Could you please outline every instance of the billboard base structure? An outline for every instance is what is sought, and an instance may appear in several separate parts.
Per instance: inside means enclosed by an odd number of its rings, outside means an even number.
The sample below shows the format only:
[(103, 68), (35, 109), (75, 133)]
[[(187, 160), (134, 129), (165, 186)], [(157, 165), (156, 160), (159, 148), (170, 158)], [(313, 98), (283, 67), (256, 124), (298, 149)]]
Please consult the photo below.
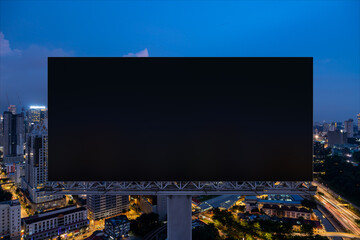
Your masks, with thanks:
[(113, 182), (53, 182), (49, 181), (43, 190), (50, 193), (49, 194), (91, 194), (99, 195), (103, 194), (114, 195), (240, 195), (284, 194), (300, 194), (305, 195), (310, 194), (315, 194), (317, 187), (313, 185), (311, 181), (306, 182), (292, 181), (210, 181), (206, 182), (200, 181), (135, 181)]
[(280, 181), (276, 182), (266, 181), (226, 181), (220, 182), (211, 181), (207, 182), (193, 181), (182, 182), (170, 181), (148, 181), (138, 182), (131, 181), (127, 182), (48, 182), (44, 190), (48, 194), (73, 194), (118, 195), (168, 195), (168, 204), (167, 208), (168, 220), (168, 240), (191, 240), (192, 221), (191, 212), (191, 195), (252, 195), (275, 194), (289, 194), (312, 195), (316, 193), (317, 187), (310, 182), (298, 182)]

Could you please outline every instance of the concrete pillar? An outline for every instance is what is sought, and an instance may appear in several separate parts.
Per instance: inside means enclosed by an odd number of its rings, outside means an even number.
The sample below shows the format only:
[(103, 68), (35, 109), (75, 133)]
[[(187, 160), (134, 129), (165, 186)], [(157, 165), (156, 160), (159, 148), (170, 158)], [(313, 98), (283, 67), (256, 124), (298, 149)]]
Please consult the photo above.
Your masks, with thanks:
[(168, 195), (167, 212), (167, 223), (168, 227), (167, 232), (167, 236), (168, 240), (192, 240), (192, 211), (191, 206), (192, 200), (191, 196), (187, 195)]

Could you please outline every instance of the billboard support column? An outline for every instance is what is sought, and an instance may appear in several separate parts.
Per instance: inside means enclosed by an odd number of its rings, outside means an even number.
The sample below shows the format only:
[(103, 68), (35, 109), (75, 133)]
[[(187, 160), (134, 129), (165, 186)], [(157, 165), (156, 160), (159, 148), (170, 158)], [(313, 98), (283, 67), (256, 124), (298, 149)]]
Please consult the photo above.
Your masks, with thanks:
[(167, 212), (167, 220), (168, 227), (167, 234), (168, 240), (192, 240), (192, 211), (191, 207), (192, 199), (190, 195), (168, 195)]

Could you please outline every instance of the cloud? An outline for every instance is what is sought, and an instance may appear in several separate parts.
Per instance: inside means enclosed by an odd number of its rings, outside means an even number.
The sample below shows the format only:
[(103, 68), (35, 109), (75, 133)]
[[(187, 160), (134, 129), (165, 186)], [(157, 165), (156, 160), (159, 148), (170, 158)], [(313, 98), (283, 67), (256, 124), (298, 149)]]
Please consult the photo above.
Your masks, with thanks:
[(18, 55), (22, 54), (21, 53), (21, 51), (17, 49), (11, 49), (10, 47), (9, 40), (6, 40), (4, 35), (3, 32), (0, 32), (0, 56)]
[(139, 52), (135, 53), (129, 53), (123, 56), (124, 57), (149, 57), (149, 54), (147, 48), (145, 48), (145, 49)]
[[(4, 39), (1, 34), (0, 39), (0, 44), (5, 41), (5, 46), (1, 45), (0, 66), (0, 113), (5, 110), (8, 104), (19, 105), (18, 109), (21, 109), (19, 98), (24, 106), (25, 107), (32, 104), (47, 105), (47, 57), (69, 57), (74, 56), (74, 51), (66, 51), (60, 48), (51, 49), (43, 46), (36, 45), (32, 45), (27, 48), (19, 50), (14, 50), (9, 47), (9, 41)], [(6, 95), (8, 95), (9, 103), (8, 103)]]

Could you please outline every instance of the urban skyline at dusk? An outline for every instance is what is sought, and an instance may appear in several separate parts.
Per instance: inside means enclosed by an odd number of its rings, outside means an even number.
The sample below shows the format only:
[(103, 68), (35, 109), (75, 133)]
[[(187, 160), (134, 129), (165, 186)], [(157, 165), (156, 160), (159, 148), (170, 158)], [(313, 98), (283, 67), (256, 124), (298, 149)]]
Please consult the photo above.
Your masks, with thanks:
[(266, 57), (314, 57), (314, 121), (343, 121), (349, 118), (355, 119), (360, 110), (360, 1), (290, 1), (270, 2), (226, 1), (147, 2), (113, 1), (102, 3), (91, 1), (85, 3), (66, 1), (36, 2), (0, 1), (0, 71), (1, 112), (5, 110), (9, 104), (17, 105), (18, 109), (32, 105), (47, 105), (47, 56), (100, 57), (130, 56), (147, 57)]

